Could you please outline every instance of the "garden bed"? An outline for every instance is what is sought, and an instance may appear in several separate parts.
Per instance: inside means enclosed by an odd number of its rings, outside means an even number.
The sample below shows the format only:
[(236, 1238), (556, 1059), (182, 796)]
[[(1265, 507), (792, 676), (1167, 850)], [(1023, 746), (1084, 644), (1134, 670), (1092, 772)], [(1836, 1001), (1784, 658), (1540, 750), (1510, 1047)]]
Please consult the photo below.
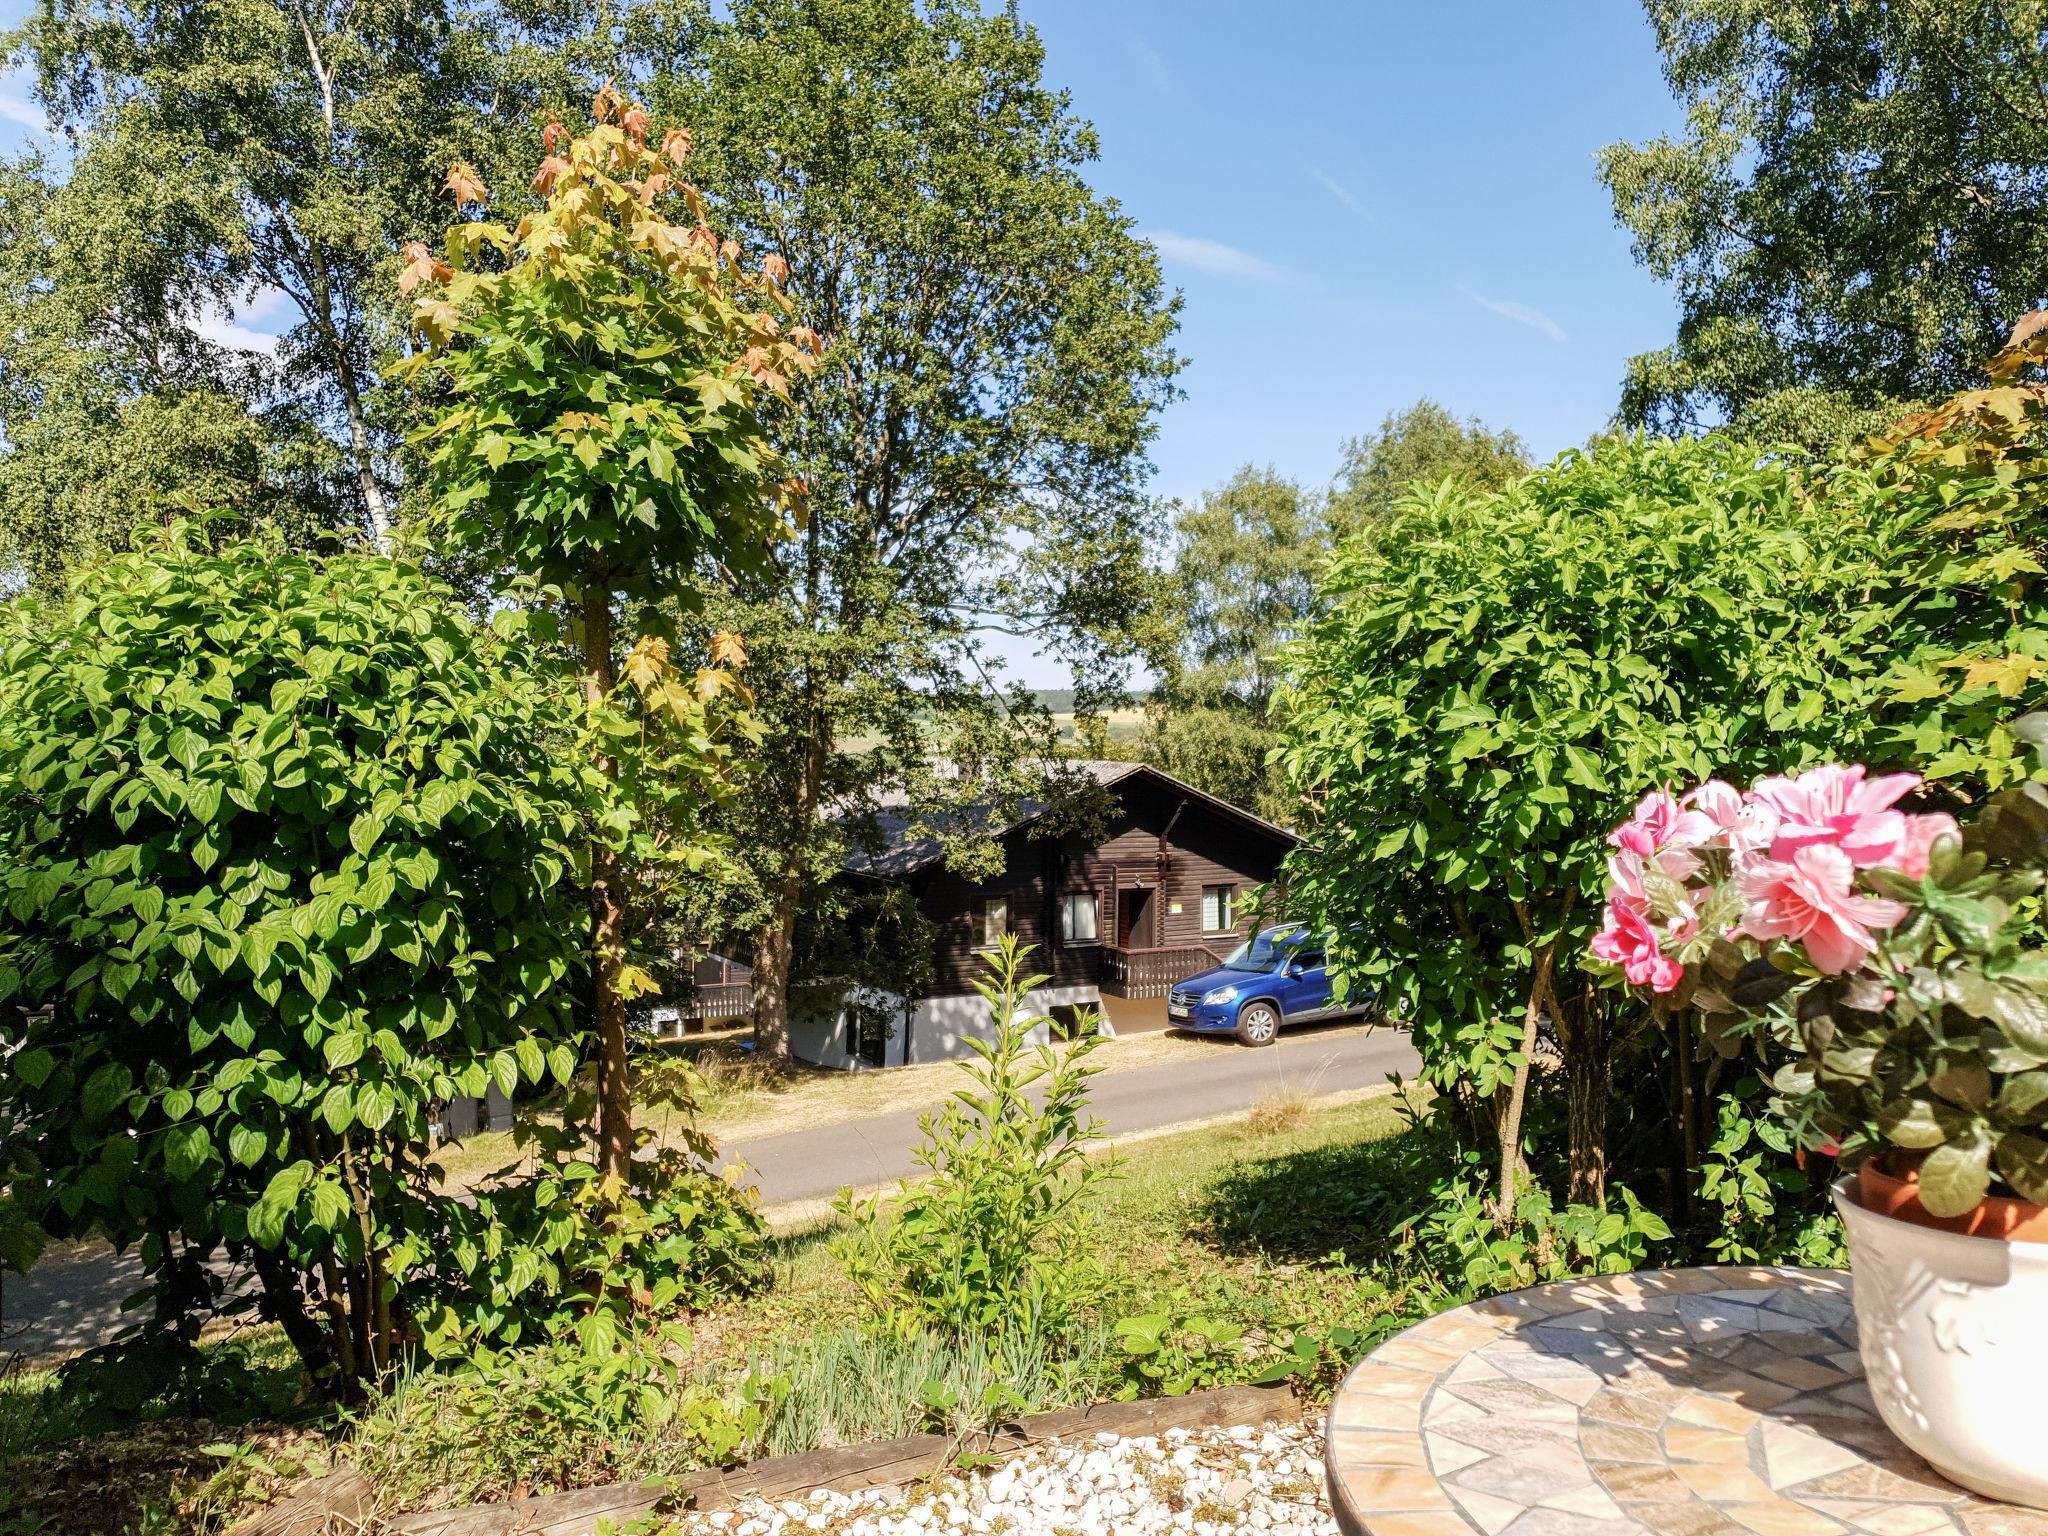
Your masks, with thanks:
[(333, 1521), (379, 1526), (397, 1536), (593, 1536), (601, 1520), (624, 1524), (668, 1504), (699, 1514), (748, 1509), (771, 1512), (792, 1501), (812, 1503), (816, 1494), (875, 1495), (840, 1500), (833, 1512), (852, 1515), (872, 1507), (879, 1512), (903, 1503), (905, 1486), (940, 1484), (962, 1468), (982, 1468), (1040, 1451), (1057, 1442), (1088, 1442), (1104, 1448), (1132, 1438), (1152, 1441), (1171, 1430), (1248, 1428), (1297, 1417), (1296, 1401), (1285, 1388), (1238, 1386), (1161, 1399), (1102, 1403), (1045, 1413), (965, 1435), (928, 1434), (780, 1457), (732, 1468), (706, 1468), (671, 1488), (663, 1482), (639, 1481), (377, 1520), (378, 1494), (374, 1484), (354, 1468), (333, 1474), (237, 1527), (229, 1536), (311, 1536)]

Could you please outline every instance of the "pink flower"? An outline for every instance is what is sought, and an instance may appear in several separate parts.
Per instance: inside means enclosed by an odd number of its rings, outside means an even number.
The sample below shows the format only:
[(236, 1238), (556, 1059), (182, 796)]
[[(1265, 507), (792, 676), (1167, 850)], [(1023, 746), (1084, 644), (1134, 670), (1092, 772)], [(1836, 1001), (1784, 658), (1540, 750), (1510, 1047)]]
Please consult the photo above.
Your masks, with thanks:
[(1857, 868), (1893, 867), (1907, 837), (1906, 816), (1890, 807), (1921, 784), (1920, 776), (1903, 772), (1867, 781), (1862, 764), (1830, 765), (1813, 768), (1795, 778), (1773, 777), (1759, 781), (1752, 790), (1752, 799), (1776, 814), (1778, 822), (1770, 844), (1770, 858), (1778, 863), (1788, 860), (1799, 849), (1815, 846), (1838, 846)]
[(1881, 862), (1881, 867), (1893, 869), (1911, 879), (1921, 879), (1928, 873), (1933, 845), (1943, 837), (1960, 838), (1960, 828), (1953, 817), (1945, 813), (1906, 815), (1904, 836), (1891, 857)]
[(1611, 846), (1647, 857), (1668, 846), (1687, 847), (1697, 846), (1713, 837), (1717, 829), (1711, 817), (1701, 811), (1685, 810), (1668, 790), (1657, 790), (1645, 795), (1639, 803), (1632, 818), (1613, 831), (1607, 839)]
[(1731, 785), (1719, 779), (1709, 779), (1687, 793), (1681, 803), (1685, 809), (1703, 814), (1717, 831), (1724, 834), (1733, 831), (1739, 820), (1746, 802), (1743, 794)]
[(1869, 930), (1892, 927), (1908, 913), (1905, 904), (1856, 893), (1854, 859), (1844, 848), (1822, 841), (1794, 847), (1788, 859), (1755, 859), (1736, 872), (1746, 905), (1741, 929), (1757, 939), (1791, 939), (1801, 944), (1814, 964), (1825, 973), (1836, 974), (1856, 967), (1876, 946)]
[(1624, 905), (1611, 901), (1607, 904), (1607, 924), (1590, 943), (1594, 956), (1620, 965), (1631, 985), (1647, 986), (1656, 993), (1667, 993), (1677, 988), (1685, 973), (1680, 963), (1662, 953), (1657, 933), (1642, 914)]
[(1608, 902), (1624, 905), (1640, 913), (1647, 913), (1651, 906), (1644, 884), (1645, 865), (1641, 855), (1626, 850), (1610, 856), (1608, 863), (1609, 877)]

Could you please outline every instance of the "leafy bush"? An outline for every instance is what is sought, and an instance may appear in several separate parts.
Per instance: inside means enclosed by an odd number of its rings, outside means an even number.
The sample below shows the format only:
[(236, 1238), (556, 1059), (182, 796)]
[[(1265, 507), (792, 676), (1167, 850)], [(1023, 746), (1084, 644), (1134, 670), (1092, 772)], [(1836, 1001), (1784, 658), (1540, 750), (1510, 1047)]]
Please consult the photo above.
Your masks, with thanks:
[(1118, 1320), (1113, 1341), (1123, 1359), (1124, 1380), (1118, 1396), (1127, 1399), (1156, 1396), (1179, 1396), (1197, 1390), (1250, 1379), (1255, 1370), (1251, 1363), (1262, 1341), (1248, 1337), (1245, 1326), (1226, 1317), (1212, 1317), (1172, 1307)]
[(930, 1328), (956, 1338), (985, 1340), (1002, 1349), (1062, 1334), (1101, 1289), (1101, 1274), (1087, 1243), (1084, 1201), (1090, 1189), (1112, 1174), (1110, 1165), (1088, 1158), (1086, 1144), (1100, 1136), (1099, 1122), (1084, 1119), (1093, 1067), (1086, 1060), (1101, 1040), (1090, 1030), (1065, 1047), (1027, 1045), (1028, 1034), (1051, 1019), (1025, 1010), (1025, 999), (1047, 978), (1022, 974), (1022, 952), (1012, 936), (989, 959), (991, 978), (975, 982), (995, 1025), (995, 1041), (968, 1040), (977, 1057), (960, 1065), (968, 1082), (937, 1114), (926, 1114), (915, 1160), (930, 1177), (903, 1185), (888, 1208), (879, 1196), (842, 1196), (834, 1207), (851, 1230), (834, 1250), (882, 1329), (903, 1335)]
[[(1991, 366), (1993, 382), (1818, 462), (1723, 441), (1604, 440), (1491, 497), (1419, 486), (1397, 508), (1386, 536), (1340, 547), (1324, 578), (1325, 613), (1296, 651), (1282, 704), (1293, 787), (1313, 809), (1289, 888), (1298, 909), (1339, 936), (1333, 959), (1350, 982), (1412, 999), (1426, 1076), (1453, 1104), (1466, 1146), (1486, 1145), (1494, 1168), (1493, 1220), (1504, 1231), (1517, 1224), (1518, 1186), (1540, 1158), (1527, 1125), (1533, 1050), (1546, 1027), (1561, 1051), (1567, 1200), (1598, 1208), (1613, 1175), (1670, 1215), (1682, 1253), (1820, 1255), (1834, 1251), (1822, 1184), (1756, 1132), (1738, 1149), (1721, 1111), (1724, 1094), (1755, 1096), (1778, 1062), (1765, 1041), (1688, 1010), (1655, 1029), (1643, 1004), (1574, 973), (1599, 918), (1610, 827), (1644, 787), (1725, 770), (1745, 779), (1837, 757), (1925, 768), (1929, 803), (1959, 808), (2031, 771), (2015, 721), (2048, 694), (2048, 616), (2041, 599), (2048, 385), (2021, 376), (2048, 360), (2048, 330), (2033, 316)], [(1609, 1089), (1622, 1076), (1637, 1090), (1618, 1104)]]
[(140, 1244), (159, 1326), (188, 1339), (219, 1298), (205, 1260), (223, 1251), (254, 1266), (266, 1314), (280, 1320), (318, 1381), (344, 1384), (390, 1366), (409, 1331), (410, 1279), (436, 1256), (446, 1213), (429, 1180), (427, 1124), (439, 1100), (569, 1077), (578, 1058), (572, 1008), (589, 913), (574, 891), (592, 777), (556, 752), (571, 722), (529, 669), (509, 617), (494, 634), (466, 623), (448, 592), (405, 563), (354, 554), (309, 559), (257, 542), (204, 553), (180, 530), (78, 577), (61, 606), (25, 601), (9, 611), (0, 659), (0, 994), (0, 1041), (16, 1052), (0, 1082), (0, 1113), (13, 1121), (14, 1196), (52, 1236), (101, 1230), (118, 1245)]
[(1503, 1221), (1481, 1184), (1462, 1176), (1447, 1181), (1415, 1230), (1413, 1243), (1425, 1262), (1447, 1275), (1457, 1275), (1472, 1294), (1489, 1295), (1579, 1275), (1621, 1273), (1643, 1266), (1653, 1244), (1671, 1239), (1671, 1230), (1657, 1214), (1644, 1208), (1626, 1187), (1615, 1186), (1621, 1210), (1574, 1204), (1558, 1209), (1541, 1183), (1525, 1184), (1510, 1218)]
[(1794, 466), (1720, 439), (1684, 442), (1608, 438), (1589, 453), (1571, 452), (1496, 496), (1420, 486), (1397, 507), (1385, 535), (1341, 546), (1324, 577), (1325, 613), (1296, 652), (1284, 709), (1293, 782), (1315, 807), (1307, 845), (1291, 859), (1290, 900), (1337, 937), (1333, 958), (1350, 982), (1411, 1003), (1425, 1080), (1460, 1104), (1496, 1141), (1503, 1207), (1512, 1207), (1521, 1154), (1520, 1100), (1540, 1016), (1552, 1021), (1573, 1095), (1571, 1199), (1601, 1203), (1607, 1070), (1626, 1028), (1613, 998), (1570, 974), (1598, 919), (1606, 831), (1647, 780), (1735, 761), (1771, 765), (1819, 753), (1883, 669), (1865, 637), (1875, 629), (1865, 528), (1810, 500)]
[(664, 1316), (720, 1297), (755, 1292), (769, 1281), (764, 1226), (753, 1195), (704, 1170), (683, 1153), (666, 1149), (635, 1160), (634, 1181), (622, 1191), (607, 1190), (593, 1161), (572, 1154), (549, 1160), (535, 1175), (518, 1175), (477, 1191), (473, 1206), (449, 1212), (449, 1234), (435, 1274), (448, 1299), (424, 1320), (423, 1343), (435, 1356), (456, 1357), (482, 1344), (504, 1347), (581, 1332), (598, 1316), (617, 1328), (637, 1316)]

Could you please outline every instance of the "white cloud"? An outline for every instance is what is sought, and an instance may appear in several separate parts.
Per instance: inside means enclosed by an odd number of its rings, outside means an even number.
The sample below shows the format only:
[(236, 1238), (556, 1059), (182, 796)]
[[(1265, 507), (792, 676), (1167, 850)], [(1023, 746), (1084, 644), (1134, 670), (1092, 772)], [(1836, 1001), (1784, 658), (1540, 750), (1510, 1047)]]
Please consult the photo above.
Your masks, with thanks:
[(27, 76), (22, 72), (0, 78), (0, 120), (17, 125), (35, 135), (49, 136), (50, 124), (44, 108), (31, 97), (26, 88)]
[(1173, 71), (1156, 49), (1142, 36), (1135, 32), (1127, 32), (1125, 36), (1126, 47), (1139, 71), (1156, 91), (1163, 93), (1171, 92), (1176, 84)]
[(255, 328), (275, 318), (269, 294), (262, 294), (253, 302), (226, 312), (209, 305), (195, 318), (192, 329), (198, 334), (222, 347), (273, 355), (277, 344), (277, 333)]
[(1310, 176), (1336, 200), (1362, 217), (1370, 218), (1368, 211), (1353, 192), (1320, 169), (1312, 166), (1308, 168)]
[(1542, 312), (1532, 307), (1510, 301), (1494, 299), (1466, 288), (1466, 296), (1483, 307), (1511, 321), (1542, 333), (1561, 345), (1568, 340), (1567, 334), (1559, 324)]
[(1169, 230), (1141, 230), (1141, 236), (1157, 248), (1166, 259), (1214, 275), (1270, 283), (1289, 282), (1294, 276), (1285, 269), (1249, 253), (1223, 243), (1196, 236), (1183, 235)]

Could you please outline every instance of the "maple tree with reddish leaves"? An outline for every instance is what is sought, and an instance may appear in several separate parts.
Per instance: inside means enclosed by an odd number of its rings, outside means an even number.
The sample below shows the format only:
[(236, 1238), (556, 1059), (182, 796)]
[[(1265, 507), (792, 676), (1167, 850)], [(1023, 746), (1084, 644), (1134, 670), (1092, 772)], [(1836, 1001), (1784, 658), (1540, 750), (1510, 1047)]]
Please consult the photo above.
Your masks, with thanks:
[[(739, 695), (740, 640), (722, 635), (693, 681), (680, 675), (664, 634), (622, 644), (617, 607), (679, 596), (695, 572), (756, 566), (802, 513), (802, 489), (764, 436), (762, 409), (814, 365), (815, 334), (777, 319), (792, 313), (782, 261), (748, 266), (738, 243), (712, 233), (701, 196), (683, 176), (690, 136), (671, 128), (653, 148), (649, 115), (607, 86), (594, 100), (591, 126), (576, 136), (550, 121), (534, 187), (546, 201), (511, 227), (486, 217), (454, 223), (439, 255), (423, 244), (408, 245), (399, 288), (413, 296), (412, 326), (426, 346), (393, 371), (443, 406), (414, 442), (424, 453), (435, 506), (450, 535), (533, 597), (562, 602), (579, 617), (585, 691), (598, 767), (624, 789), (624, 806), (593, 854), (601, 1169), (624, 1186), (634, 1151), (624, 1005), (654, 983), (628, 956), (628, 867), (692, 857), (692, 799), (714, 793), (723, 762), (705, 713), (721, 697)], [(444, 186), (461, 209), (489, 197), (473, 171), (458, 162)], [(683, 853), (651, 832), (641, 809), (656, 798), (684, 832)]]

